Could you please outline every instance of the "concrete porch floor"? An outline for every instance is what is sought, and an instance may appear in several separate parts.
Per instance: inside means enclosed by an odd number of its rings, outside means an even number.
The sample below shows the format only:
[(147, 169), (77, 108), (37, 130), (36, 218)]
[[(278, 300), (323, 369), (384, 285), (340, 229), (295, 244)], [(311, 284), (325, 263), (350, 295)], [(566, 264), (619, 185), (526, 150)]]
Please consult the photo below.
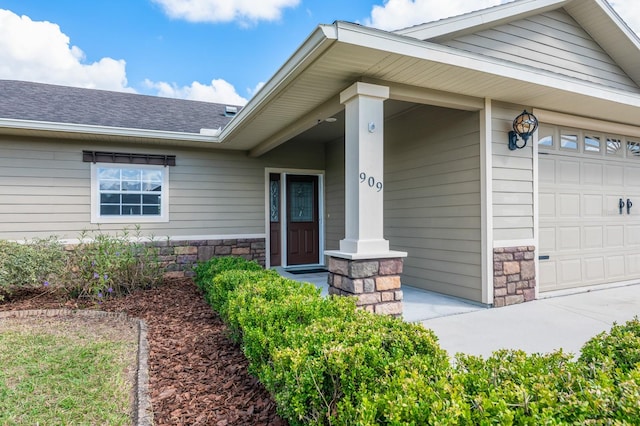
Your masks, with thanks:
[[(470, 302), (403, 284), (402, 286), (403, 294), (403, 319), (408, 322), (419, 322), (435, 318), (472, 312), (487, 309), (486, 306)], [(328, 295), (327, 272), (323, 272), (299, 274), (293, 274), (284, 270), (283, 268), (274, 268), (283, 276), (299, 281), (312, 283), (322, 290), (322, 295)]]

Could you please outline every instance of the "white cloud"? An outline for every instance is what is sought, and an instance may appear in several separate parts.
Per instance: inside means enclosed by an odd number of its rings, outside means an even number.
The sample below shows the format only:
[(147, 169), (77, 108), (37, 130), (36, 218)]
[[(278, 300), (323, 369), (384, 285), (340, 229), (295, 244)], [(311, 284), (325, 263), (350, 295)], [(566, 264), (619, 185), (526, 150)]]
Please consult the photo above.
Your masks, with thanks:
[(365, 24), (373, 27), (388, 30), (394, 30), (462, 14), (476, 10), (478, 10), (508, 2), (504, 0), (449, 0), (445, 1), (439, 0), (386, 0), (383, 6), (373, 6), (370, 18), (365, 19)]
[(253, 89), (249, 88), (247, 90), (248, 94), (249, 92), (250, 97), (252, 97), (266, 84), (263, 82), (259, 82)]
[(70, 45), (70, 38), (63, 33), (58, 25), (45, 21), (32, 21), (28, 16), (19, 16), (8, 10), (0, 9), (0, 78), (23, 80), (81, 87), (133, 92), (132, 88), (128, 88), (124, 60), (117, 60), (110, 58), (103, 58), (96, 62), (85, 64), (85, 55), (79, 47)]
[(233, 85), (222, 79), (213, 79), (210, 85), (206, 85), (199, 82), (194, 82), (189, 86), (178, 87), (175, 83), (159, 82), (154, 82), (149, 80), (145, 80), (145, 86), (156, 91), (157, 96), (193, 100), (243, 106), (247, 103), (247, 99), (239, 95), (236, 91)]
[[(0, 79), (13, 79), (80, 87), (136, 93), (135, 89), (127, 86), (126, 61), (104, 58), (92, 63), (85, 63), (85, 54), (79, 47), (70, 45), (70, 38), (62, 32), (58, 25), (47, 21), (34, 21), (26, 16), (19, 16), (10, 11), (0, 9)], [(231, 84), (221, 79), (217, 79), (208, 84), (194, 82), (189, 86), (179, 87), (175, 84), (145, 80), (145, 86), (159, 96), (222, 103), (236, 105), (246, 105), (247, 99), (239, 95)], [(246, 90), (251, 96), (262, 86), (262, 82), (255, 88)]]
[(152, 0), (161, 6), (167, 15), (173, 18), (186, 20), (192, 22), (223, 22), (238, 21), (242, 24), (253, 23), (262, 20), (271, 21), (280, 19), (283, 9), (297, 6), (301, 0)]

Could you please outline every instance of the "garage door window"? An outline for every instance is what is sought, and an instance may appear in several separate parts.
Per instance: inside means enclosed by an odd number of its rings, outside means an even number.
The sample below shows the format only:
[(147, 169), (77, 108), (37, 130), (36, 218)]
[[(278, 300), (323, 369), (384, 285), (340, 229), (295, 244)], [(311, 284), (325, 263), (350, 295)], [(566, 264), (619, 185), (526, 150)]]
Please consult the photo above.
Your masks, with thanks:
[(554, 130), (555, 129), (540, 125), (538, 132), (538, 144), (540, 148), (550, 148), (554, 146)]
[(606, 154), (609, 156), (617, 156), (621, 157), (623, 154), (623, 144), (621, 139), (613, 137), (607, 137), (607, 143)]
[(562, 132), (560, 146), (563, 149), (578, 151), (578, 141), (579, 139), (577, 134), (566, 133)]
[(599, 136), (589, 135), (585, 135), (584, 142), (584, 152), (589, 153), (594, 153), (599, 154), (601, 151), (601, 140)]
[(630, 141), (627, 142), (628, 156), (631, 157), (639, 157), (640, 155), (640, 142)]

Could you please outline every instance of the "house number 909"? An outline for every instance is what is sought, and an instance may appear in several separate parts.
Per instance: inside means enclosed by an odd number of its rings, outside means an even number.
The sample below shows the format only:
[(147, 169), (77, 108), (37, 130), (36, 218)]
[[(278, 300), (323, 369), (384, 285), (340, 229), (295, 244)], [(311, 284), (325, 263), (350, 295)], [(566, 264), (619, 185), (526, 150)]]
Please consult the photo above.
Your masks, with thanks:
[(376, 188), (378, 193), (379, 192), (383, 189), (383, 184), (382, 182), (375, 179), (375, 177), (371, 176), (367, 176), (367, 174), (363, 172), (361, 172), (359, 176), (360, 178), (360, 183), (362, 184), (366, 184), (371, 188)]

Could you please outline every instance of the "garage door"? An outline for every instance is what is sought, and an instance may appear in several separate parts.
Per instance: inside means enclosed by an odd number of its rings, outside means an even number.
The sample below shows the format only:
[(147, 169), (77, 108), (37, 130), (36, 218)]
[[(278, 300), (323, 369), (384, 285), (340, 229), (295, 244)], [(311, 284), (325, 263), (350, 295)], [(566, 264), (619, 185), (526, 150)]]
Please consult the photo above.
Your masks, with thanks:
[(640, 143), (620, 137), (592, 134), (581, 130), (571, 131), (547, 128), (548, 138), (541, 137), (539, 153), (539, 283), (541, 292), (618, 282), (640, 280), (640, 154)]

